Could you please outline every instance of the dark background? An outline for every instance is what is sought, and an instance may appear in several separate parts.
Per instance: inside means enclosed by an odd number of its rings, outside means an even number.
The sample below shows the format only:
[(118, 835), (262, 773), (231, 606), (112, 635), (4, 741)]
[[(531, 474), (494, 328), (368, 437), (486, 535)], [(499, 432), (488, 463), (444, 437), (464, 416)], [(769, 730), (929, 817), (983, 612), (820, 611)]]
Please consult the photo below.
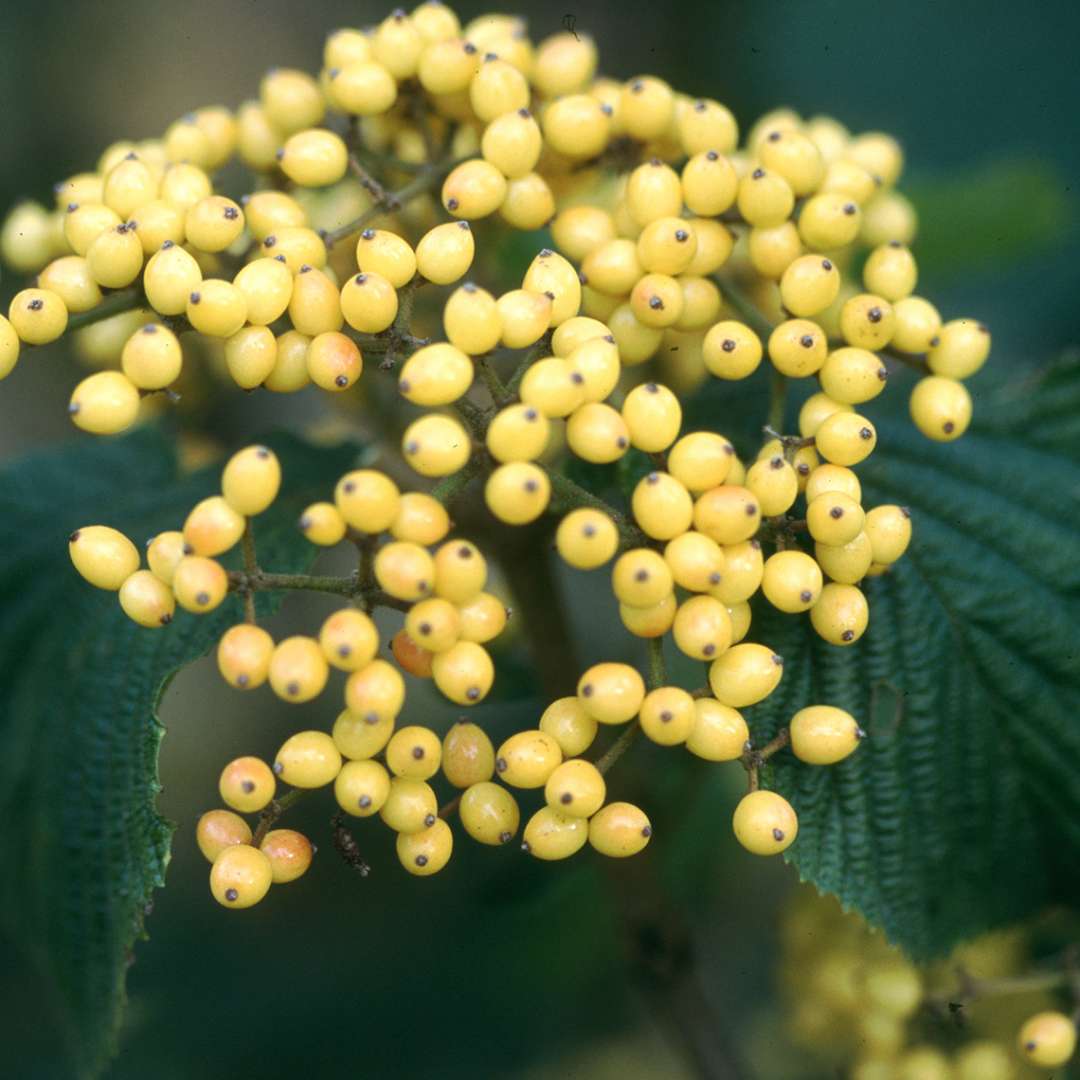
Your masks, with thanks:
[[(169, 876), (129, 980), (131, 1007), (115, 1077), (358, 1076), (678, 1077), (690, 1074), (684, 1047), (666, 1036), (680, 1018), (704, 1011), (718, 1043), (732, 1042), (750, 1077), (804, 1076), (786, 1051), (774, 988), (775, 916), (795, 878), (780, 862), (754, 861), (734, 850), (727, 819), (738, 776), (728, 771), (665, 773), (667, 758), (644, 752), (616, 798), (647, 782), (659, 836), (639, 870), (587, 857), (551, 867), (528, 862), (518, 852), (466, 849), (438, 879), (405, 881), (384, 838), (371, 831), (369, 860), (384, 870), (361, 882), (325, 849), (312, 874), (246, 914), (227, 915), (211, 902), (192, 834), (196, 814), (213, 804), (219, 763), (241, 752), (272, 753), (283, 734), (301, 722), (324, 727), (326, 705), (283, 711), (266, 696), (236, 701), (204, 661), (179, 677), (166, 699), (162, 810), (179, 824)], [(920, 211), (920, 289), (947, 315), (977, 315), (994, 328), (996, 364), (1018, 367), (1042, 363), (1080, 339), (1076, 176), (1080, 173), (1076, 50), (1080, 21), (1074, 4), (778, 2), (689, 4), (624, 2), (573, 4), (577, 28), (596, 36), (604, 72), (620, 77), (652, 71), (688, 92), (716, 97), (733, 108), (744, 131), (761, 111), (780, 105), (833, 114), (856, 131), (879, 127), (900, 137), (909, 160), (904, 184)], [(45, 1), (4, 7), (0, 20), (0, 211), (28, 193), (48, 203), (52, 181), (90, 165), (108, 141), (153, 135), (190, 107), (253, 97), (261, 72), (275, 64), (317, 68), (323, 36), (332, 28), (375, 21), (386, 13), (372, 3), (189, 1), (183, 4)], [(62, 412), (73, 378), (58, 350), (41, 351), (0, 388), (0, 459), (72, 434)], [(48, 1016), (48, 991), (14, 955), (0, 966), (0, 999), (7, 1075), (66, 1076)], [(534, 41), (560, 30), (565, 10), (528, 0), (514, 7), (528, 16)], [(325, 844), (325, 812), (307, 807), (297, 816)], [(678, 973), (686, 948), (696, 952), (698, 974), (688, 981)], [(407, 718), (425, 717), (425, 698), (412, 697)], [(459, 3), (463, 21), (484, 9)], [(17, 283), (4, 278), (4, 302)]]

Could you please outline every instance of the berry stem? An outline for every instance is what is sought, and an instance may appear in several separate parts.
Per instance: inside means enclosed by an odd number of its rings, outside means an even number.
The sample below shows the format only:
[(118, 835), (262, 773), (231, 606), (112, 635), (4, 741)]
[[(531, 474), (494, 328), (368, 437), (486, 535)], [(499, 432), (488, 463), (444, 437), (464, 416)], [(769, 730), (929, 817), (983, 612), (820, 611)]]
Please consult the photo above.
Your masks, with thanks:
[(372, 221), (385, 214), (392, 207), (398, 208), (432, 189), (458, 164), (461, 159), (449, 158), (438, 163), (429, 166), (417, 174), (415, 178), (397, 191), (385, 193), (385, 199), (380, 199), (356, 218), (336, 229), (327, 232), (325, 238), (326, 247), (331, 248), (341, 241), (358, 232)]
[(406, 612), (411, 605), (376, 588), (373, 584), (365, 586), (357, 574), (344, 577), (314, 575), (269, 573), (260, 569), (254, 574), (250, 575), (244, 572), (229, 571), (230, 591), (249, 590), (253, 591), (290, 590), (321, 592), (339, 595), (352, 599), (361, 598), (367, 611), (380, 606)]
[(760, 786), (760, 771), (768, 760), (779, 751), (788, 745), (790, 741), (789, 731), (786, 727), (781, 729), (766, 745), (759, 749), (755, 749), (748, 743), (747, 748), (739, 760), (747, 772), (748, 788), (750, 792), (758, 790)]
[(496, 408), (502, 408), (512, 400), (513, 395), (509, 393), (487, 356), (477, 356), (475, 360), (475, 365)]
[(124, 312), (136, 309), (147, 302), (141, 288), (133, 286), (112, 293), (104, 298), (101, 303), (89, 311), (71, 314), (68, 319), (67, 331), (77, 330)]
[(430, 491), (431, 496), (446, 505), (456, 498), (480, 471), (481, 463), (478, 456), (474, 454), (461, 470), (441, 480)]
[[(249, 582), (259, 571), (251, 519), (247, 517), (242, 538), (242, 548), (245, 573)], [(244, 591), (244, 611), (245, 621), (251, 624), (256, 624), (256, 615), (253, 589), (249, 585)]]
[(416, 275), (398, 291), (398, 310), (392, 325), (385, 333), (389, 342), (380, 365), (381, 370), (392, 370), (400, 359), (408, 359), (404, 349), (416, 350), (428, 341), (412, 336), (409, 329), (412, 319), (417, 288), (423, 283), (423, 279)]
[[(770, 372), (770, 383), (769, 402), (767, 416), (767, 426), (782, 431), (785, 417), (788, 388), (788, 379), (780, 372), (774, 368)], [(785, 441), (784, 445), (785, 457), (788, 457), (789, 447)]]
[(715, 279), (720, 286), (723, 298), (751, 327), (761, 337), (767, 339), (774, 327), (770, 320), (766, 317), (732, 276), (725, 274), (715, 274)]
[(292, 788), (284, 795), (271, 801), (262, 811), (254, 834), (250, 842), (254, 847), (259, 848), (266, 835), (281, 816), (298, 801), (308, 794), (310, 789), (298, 788)]
[(640, 722), (635, 719), (623, 732), (601, 757), (595, 761), (595, 765), (600, 774), (606, 774), (610, 769), (623, 755), (636, 738), (640, 731)]
[(357, 843), (351, 831), (346, 827), (343, 813), (339, 811), (331, 819), (332, 837), (335, 849), (344, 861), (365, 878), (370, 872), (370, 867), (362, 857)]
[(880, 356), (885, 357), (912, 369), (923, 375), (931, 374), (925, 355), (904, 353), (890, 346), (886, 346), (876, 351)]
[(647, 686), (650, 691), (666, 685), (667, 680), (667, 671), (663, 648), (663, 636), (647, 639)]
[(1070, 985), (1073, 975), (1068, 965), (1068, 958), (1072, 950), (1066, 950), (1062, 968), (1043, 971), (1035, 971), (1022, 975), (983, 979), (976, 978), (962, 965), (955, 969), (957, 984), (954, 988), (927, 997), (926, 1006), (933, 1011), (954, 1017), (965, 1006), (986, 998), (1054, 990)]

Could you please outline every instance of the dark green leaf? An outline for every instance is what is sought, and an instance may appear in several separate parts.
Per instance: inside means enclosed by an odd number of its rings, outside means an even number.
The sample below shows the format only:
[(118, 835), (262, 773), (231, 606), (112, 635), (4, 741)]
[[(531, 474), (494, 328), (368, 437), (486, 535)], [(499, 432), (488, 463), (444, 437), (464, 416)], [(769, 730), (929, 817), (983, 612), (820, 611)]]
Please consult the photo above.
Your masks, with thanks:
[(879, 449), (861, 469), (866, 505), (893, 502), (912, 508), (915, 537), (909, 554), (885, 577), (866, 582), (872, 620), (866, 637), (851, 649), (834, 647), (817, 638), (805, 620), (757, 611), (753, 635), (785, 656), (785, 676), (778, 691), (750, 717), (756, 740), (768, 738), (802, 705), (828, 702), (851, 710), (871, 734), (853, 758), (831, 769), (800, 765), (788, 752), (778, 756), (767, 782), (791, 797), (800, 815), (800, 835), (789, 856), (803, 876), (859, 910), (912, 953), (923, 958), (943, 952), (960, 940), (1053, 903), (1075, 903), (1080, 882), (1080, 511), (1080, 365), (1073, 359), (1034, 379), (1006, 385), (980, 398), (972, 432), (945, 447), (922, 439), (904, 417), (878, 417)]
[[(0, 812), (6, 825), (0, 843), (5, 872), (0, 883), (0, 905), (11, 937), (23, 944), (55, 988), (60, 1013), (56, 1019), (80, 1075), (96, 1076), (111, 1054), (124, 1001), (125, 975), (135, 940), (141, 935), (153, 888), (163, 885), (173, 827), (156, 813), (158, 747), (164, 732), (155, 715), (158, 703), (174, 671), (205, 653), (227, 625), (239, 619), (239, 599), (231, 598), (214, 614), (200, 618), (179, 612), (170, 626), (157, 632), (139, 628), (123, 615), (114, 595), (97, 591), (79, 578), (68, 560), (66, 535), (79, 526), (105, 522), (121, 529), (139, 544), (162, 529), (179, 527), (193, 503), (218, 489), (219, 469), (180, 477), (171, 446), (157, 429), (147, 428), (121, 440), (79, 441), (15, 464), (0, 476), (0, 708), (5, 753), (0, 758)], [(352, 464), (355, 448), (317, 449), (285, 436), (268, 440), (281, 457), (286, 482), (282, 498), (256, 523), (256, 538), (267, 565), (287, 571), (305, 569), (313, 555), (293, 524), (304, 504), (327, 494), (336, 476)]]

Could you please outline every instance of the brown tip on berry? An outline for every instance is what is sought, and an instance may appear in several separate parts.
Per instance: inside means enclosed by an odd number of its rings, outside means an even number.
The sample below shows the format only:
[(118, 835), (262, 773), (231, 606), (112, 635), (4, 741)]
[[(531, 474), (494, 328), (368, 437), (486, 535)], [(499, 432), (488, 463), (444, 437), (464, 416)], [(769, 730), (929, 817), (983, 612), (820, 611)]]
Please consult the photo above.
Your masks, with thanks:
[(230, 888), (225, 891), (225, 896), (226, 900), (233, 902), (238, 899), (238, 891), (234, 888)]
[(73, 543), (77, 541), (81, 534), (79, 530), (76, 530), (69, 535), (69, 543)]
[(506, 759), (500, 756), (501, 757), (496, 758), (495, 764), (495, 768), (497, 772), (501, 773), (505, 772), (508, 767)]
[(773, 838), (778, 842), (782, 842), (785, 836), (784, 831), (778, 828), (774, 828), (772, 831)]

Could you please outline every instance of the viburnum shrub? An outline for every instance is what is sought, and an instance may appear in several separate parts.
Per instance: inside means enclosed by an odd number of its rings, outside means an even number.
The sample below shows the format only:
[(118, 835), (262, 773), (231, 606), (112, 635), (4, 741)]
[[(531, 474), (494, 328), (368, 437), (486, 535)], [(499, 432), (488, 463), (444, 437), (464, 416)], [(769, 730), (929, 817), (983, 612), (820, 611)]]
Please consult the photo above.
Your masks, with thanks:
[[(859, 648), (881, 600), (907, 662), (930, 633), (921, 613), (874, 580), (891, 576), (921, 525), (888, 468), (865, 499), (859, 471), (877, 449), (906, 438), (896, 419), (872, 420), (879, 397), (906, 395), (910, 425), (933, 445), (957, 441), (973, 421), (967, 380), (988, 361), (991, 333), (979, 318), (943, 316), (918, 290), (914, 209), (898, 189), (904, 158), (896, 138), (779, 108), (743, 131), (721, 101), (688, 97), (652, 74), (618, 80), (599, 74), (595, 43), (573, 30), (533, 44), (516, 18), (488, 15), (463, 26), (450, 8), (429, 1), (370, 29), (329, 35), (318, 72), (275, 68), (238, 110), (214, 105), (186, 113), (158, 137), (109, 145), (92, 168), (59, 182), (54, 209), (24, 203), (3, 226), (2, 252), (12, 268), (35, 273), (0, 320), (0, 374), (11, 374), (21, 354), (69, 334), (92, 371), (71, 390), (70, 421), (83, 432), (109, 437), (173, 409), (179, 422), (226, 381), (267, 395), (328, 394), (366, 439), (321, 469), (289, 521), (306, 554), (269, 524), (291, 486), (290, 458), (315, 452), (267, 440), (238, 448), (220, 470), (220, 485), (181, 483), (188, 501), (165, 529), (131, 537), (115, 527), (108, 498), (67, 538), (71, 562), (90, 586), (112, 591), (141, 636), (192, 635), (192, 619), (212, 619), (220, 676), (241, 694), (325, 704), (325, 722), (273, 748), (242, 746), (220, 772), (220, 803), (193, 823), (215, 901), (246, 909), (309, 869), (316, 846), (278, 819), (317, 788), (333, 804), (332, 845), (363, 874), (365, 817), (394, 830), (399, 863), (412, 876), (452, 872), (454, 844), (516, 845), (538, 860), (566, 860), (587, 845), (610, 858), (633, 857), (655, 842), (651, 796), (618, 798), (617, 765), (637, 739), (745, 770), (749, 791), (730, 809), (735, 837), (750, 854), (799, 853), (799, 833), (844, 829), (796, 780), (866, 754), (897, 690), (877, 658), (857, 676), (830, 677), (838, 653)], [(556, 673), (561, 685), (523, 730), (493, 734), (468, 714), (500, 685), (499, 638), (521, 620), (535, 647), (559, 596), (520, 597), (509, 563), (545, 559), (551, 536), (562, 564), (604, 580), (627, 636), (602, 643), (607, 660)], [(276, 638), (263, 626), (262, 596), (291, 589), (333, 598), (324, 617)], [(1020, 1042), (1033, 1061), (1054, 1065), (1071, 1055), (1076, 1030), (1051, 1014), (1031, 1019)], [(975, 459), (930, 447), (905, 451), (944, 496)], [(430, 680), (460, 718), (447, 724), (404, 713), (418, 680)], [(907, 1016), (909, 971), (889, 957), (889, 974), (874, 981), (887, 1016)], [(790, 626), (810, 627), (815, 661), (788, 672)], [(353, 551), (353, 572), (314, 573), (317, 550)], [(889, 755), (925, 735), (902, 724), (884, 733)], [(981, 528), (956, 510), (956, 529)]]

